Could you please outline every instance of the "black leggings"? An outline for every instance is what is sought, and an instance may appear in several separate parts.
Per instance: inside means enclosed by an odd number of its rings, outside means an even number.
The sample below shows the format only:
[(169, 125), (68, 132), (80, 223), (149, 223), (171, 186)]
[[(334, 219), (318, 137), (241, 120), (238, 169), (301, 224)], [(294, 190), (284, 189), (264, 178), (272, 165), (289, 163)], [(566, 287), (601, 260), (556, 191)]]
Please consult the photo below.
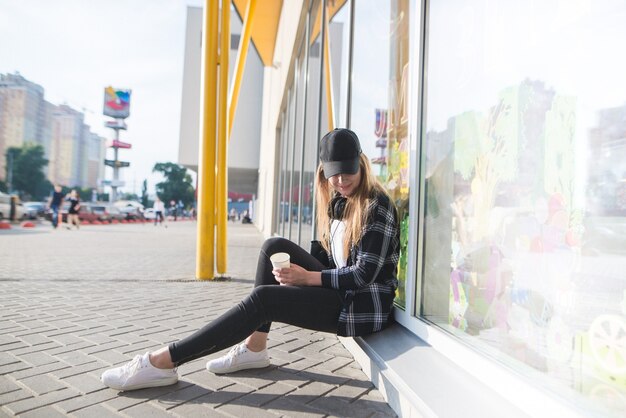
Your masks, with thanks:
[(255, 280), (255, 286), (250, 295), (238, 304), (199, 330), (183, 339), (169, 344), (169, 350), (172, 360), (177, 366), (209, 354), (216, 352), (240, 342), (256, 331), (269, 333), (272, 320), (318, 331), (336, 333), (343, 300), (340, 291), (319, 287), (280, 286), (272, 273), (272, 265), (268, 257), (277, 252), (289, 252), (291, 262), (311, 271), (320, 271), (327, 268), (301, 247), (284, 238), (272, 238), (265, 241), (259, 256)]

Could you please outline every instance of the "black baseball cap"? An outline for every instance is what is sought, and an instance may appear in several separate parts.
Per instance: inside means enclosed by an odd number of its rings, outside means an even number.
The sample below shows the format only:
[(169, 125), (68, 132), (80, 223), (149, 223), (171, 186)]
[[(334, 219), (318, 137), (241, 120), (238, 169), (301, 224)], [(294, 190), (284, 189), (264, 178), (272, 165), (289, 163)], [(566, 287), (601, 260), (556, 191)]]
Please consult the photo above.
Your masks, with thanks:
[(357, 136), (353, 131), (343, 128), (338, 128), (327, 133), (320, 141), (319, 150), (320, 157), (323, 167), (324, 175), (326, 179), (339, 174), (356, 174), (359, 169), (359, 160), (361, 152), (360, 144)]

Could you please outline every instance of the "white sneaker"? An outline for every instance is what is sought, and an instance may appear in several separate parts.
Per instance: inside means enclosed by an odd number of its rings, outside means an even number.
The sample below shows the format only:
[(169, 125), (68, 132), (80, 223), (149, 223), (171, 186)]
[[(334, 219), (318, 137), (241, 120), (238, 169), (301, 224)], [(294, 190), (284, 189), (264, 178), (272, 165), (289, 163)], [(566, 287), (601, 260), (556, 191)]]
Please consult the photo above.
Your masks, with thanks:
[(230, 373), (241, 370), (268, 367), (270, 364), (267, 348), (260, 352), (254, 352), (249, 350), (244, 341), (240, 344), (232, 347), (230, 351), (224, 356), (209, 361), (206, 366), (207, 370), (213, 373), (218, 374)]
[(122, 366), (107, 370), (102, 374), (101, 379), (102, 383), (113, 389), (124, 391), (153, 387), (165, 386), (175, 384), (178, 380), (177, 369), (160, 369), (153, 366), (150, 362), (149, 357), (149, 353), (146, 353), (142, 356), (138, 355), (131, 361)]

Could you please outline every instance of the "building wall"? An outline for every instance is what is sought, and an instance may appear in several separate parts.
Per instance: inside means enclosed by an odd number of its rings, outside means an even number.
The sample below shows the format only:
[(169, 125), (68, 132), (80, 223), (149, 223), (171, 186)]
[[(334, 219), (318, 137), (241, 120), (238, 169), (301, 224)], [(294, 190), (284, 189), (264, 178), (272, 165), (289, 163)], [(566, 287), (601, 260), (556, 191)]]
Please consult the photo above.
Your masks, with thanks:
[(23, 144), (24, 132), (24, 115), (25, 93), (24, 89), (20, 88), (4, 88), (0, 90), (0, 100), (3, 104), (2, 111), (2, 117), (0, 125), (0, 178), (4, 180), (6, 175), (6, 159), (5, 155), (8, 148), (13, 147), (19, 147)]
[(84, 140), (86, 131), (83, 114), (65, 105), (60, 105), (53, 116), (53, 134), (51, 160), (55, 160), (53, 164), (49, 166), (49, 178), (51, 182), (72, 187), (75, 186), (83, 186), (84, 182), (84, 172), (86, 169), (86, 156)]
[(102, 162), (105, 156), (105, 146), (106, 139), (94, 133), (90, 132), (87, 141), (87, 167), (86, 180), (83, 187), (87, 187), (98, 190), (100, 182), (104, 177), (104, 166)]
[(178, 159), (179, 163), (197, 172), (199, 151), (198, 146), (200, 121), (201, 91), (200, 79), (202, 36), (202, 8), (196, 7), (188, 7), (187, 12), (184, 59), (182, 88), (182, 97), (180, 127), (179, 150)]
[[(257, 173), (259, 165), (258, 157), (260, 138), (261, 114), (260, 110), (263, 91), (263, 65), (253, 45), (248, 51), (242, 83), (235, 116), (235, 120), (228, 147), (229, 191), (239, 193), (256, 193)], [(185, 55), (179, 148), (179, 163), (197, 172), (199, 150), (201, 91), (201, 69), (203, 9), (196, 7), (188, 7), (185, 48)], [(231, 13), (231, 47), (229, 58), (229, 83), (231, 83), (237, 54), (237, 45), (232, 41), (237, 40), (243, 26), (234, 9)]]
[(13, 74), (0, 74), (0, 179), (4, 179), (6, 170), (5, 165), (5, 157), (6, 149), (13, 146), (19, 147), (26, 143), (32, 143), (39, 144), (45, 147), (45, 138), (43, 126), (45, 115), (46, 105), (43, 87), (27, 80), (18, 73)]

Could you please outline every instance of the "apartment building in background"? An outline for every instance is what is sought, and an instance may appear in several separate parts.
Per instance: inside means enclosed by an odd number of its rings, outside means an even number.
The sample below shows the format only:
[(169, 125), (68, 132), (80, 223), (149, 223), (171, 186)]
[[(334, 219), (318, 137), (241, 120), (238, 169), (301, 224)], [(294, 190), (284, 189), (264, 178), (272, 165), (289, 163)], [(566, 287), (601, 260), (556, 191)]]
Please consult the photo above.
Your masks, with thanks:
[(45, 100), (43, 87), (25, 78), (17, 72), (13, 74), (0, 74), (0, 179), (5, 181), (6, 173), (5, 153), (9, 147), (20, 147), (28, 143), (41, 145), (49, 162), (44, 172), (50, 182), (72, 187), (77, 186), (85, 188), (98, 188), (100, 180), (104, 178), (105, 139), (92, 132), (90, 126), (85, 124), (83, 113), (65, 104), (55, 105)]

